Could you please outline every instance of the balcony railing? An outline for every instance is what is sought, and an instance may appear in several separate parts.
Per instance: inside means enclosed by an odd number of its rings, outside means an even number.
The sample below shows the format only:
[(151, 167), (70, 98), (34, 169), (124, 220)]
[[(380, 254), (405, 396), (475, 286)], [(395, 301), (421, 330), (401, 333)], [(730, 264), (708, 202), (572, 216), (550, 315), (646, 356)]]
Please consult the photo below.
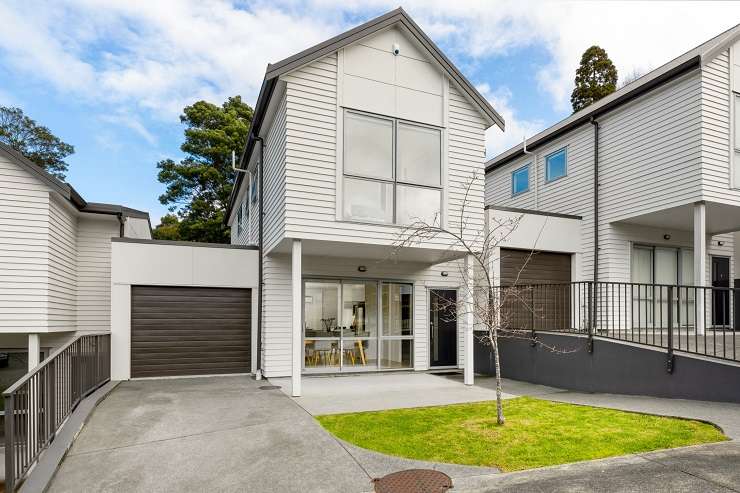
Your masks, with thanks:
[(110, 334), (87, 334), (79, 336), (53, 353), (37, 367), (23, 377), (4, 392), (5, 408), (5, 491), (14, 491), (54, 438), (56, 433), (81, 400), (110, 379)]
[(568, 332), (603, 337), (666, 349), (670, 356), (677, 351), (740, 362), (740, 334), (736, 331), (740, 326), (736, 317), (736, 303), (740, 288), (713, 287), (609, 282), (575, 282), (562, 284), (540, 284), (498, 288), (502, 326), (512, 330)]

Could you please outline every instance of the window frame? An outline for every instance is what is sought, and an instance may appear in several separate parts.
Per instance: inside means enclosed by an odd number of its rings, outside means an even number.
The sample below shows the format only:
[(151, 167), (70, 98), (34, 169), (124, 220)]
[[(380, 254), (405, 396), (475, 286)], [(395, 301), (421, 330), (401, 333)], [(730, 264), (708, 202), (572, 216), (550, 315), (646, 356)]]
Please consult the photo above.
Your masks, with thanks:
[[(512, 198), (522, 194), (527, 193), (530, 189), (530, 163), (526, 163), (526, 164), (515, 169), (511, 172), (511, 186)], [(525, 169), (527, 173), (527, 183), (525, 189), (517, 192), (515, 189), (515, 175)]]
[[(365, 224), (373, 224), (400, 227), (409, 226), (398, 222), (398, 210), (397, 191), (398, 185), (411, 187), (415, 187), (439, 191), (439, 223), (444, 225), (445, 177), (445, 149), (444, 140), (445, 136), (444, 128), (414, 121), (347, 108), (343, 108), (342, 115), (342, 164), (341, 168), (342, 188), (340, 215), (342, 221)], [(391, 150), (392, 168), (391, 179), (359, 174), (347, 170), (347, 145), (348, 141), (345, 120), (347, 114), (354, 114), (369, 118), (374, 118), (389, 121), (392, 125), (392, 141)], [(439, 150), (440, 182), (438, 186), (422, 184), (399, 180), (398, 175), (398, 132), (399, 124), (414, 127), (428, 128), (439, 132)], [(392, 222), (375, 221), (349, 217), (345, 214), (344, 183), (346, 178), (384, 183), (392, 185)]]
[[(544, 156), (544, 161), (545, 183), (551, 183), (566, 177), (568, 176), (568, 146), (564, 146)], [(548, 162), (549, 159), (557, 154), (563, 152), (565, 160), (564, 172), (563, 174), (554, 178), (550, 177)]]

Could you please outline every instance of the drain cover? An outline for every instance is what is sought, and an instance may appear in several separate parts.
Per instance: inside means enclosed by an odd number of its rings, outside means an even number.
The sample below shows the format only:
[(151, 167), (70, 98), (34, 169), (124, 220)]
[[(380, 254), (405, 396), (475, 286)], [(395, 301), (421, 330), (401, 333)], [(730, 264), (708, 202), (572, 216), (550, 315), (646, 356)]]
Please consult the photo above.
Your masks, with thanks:
[(266, 385), (258, 387), (261, 390), (276, 390), (281, 388), (281, 386), (273, 385)]
[(439, 471), (426, 469), (410, 469), (389, 474), (381, 478), (373, 479), (375, 493), (443, 493), (452, 488), (452, 481), (449, 476)]

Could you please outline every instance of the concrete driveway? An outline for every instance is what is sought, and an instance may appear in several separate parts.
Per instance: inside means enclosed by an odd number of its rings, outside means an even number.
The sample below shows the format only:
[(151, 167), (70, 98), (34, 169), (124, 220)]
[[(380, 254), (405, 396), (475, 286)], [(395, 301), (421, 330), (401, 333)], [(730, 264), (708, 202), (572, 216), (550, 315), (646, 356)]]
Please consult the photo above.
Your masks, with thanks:
[(67, 455), (50, 487), (50, 492), (75, 492), (86, 491), (109, 492), (206, 491), (314, 491), (337, 492), (371, 491), (370, 478), (338, 441), (323, 431), (313, 418), (278, 390), (260, 390), (259, 386), (269, 382), (255, 382), (246, 376), (151, 380), (122, 382), (98, 407)]

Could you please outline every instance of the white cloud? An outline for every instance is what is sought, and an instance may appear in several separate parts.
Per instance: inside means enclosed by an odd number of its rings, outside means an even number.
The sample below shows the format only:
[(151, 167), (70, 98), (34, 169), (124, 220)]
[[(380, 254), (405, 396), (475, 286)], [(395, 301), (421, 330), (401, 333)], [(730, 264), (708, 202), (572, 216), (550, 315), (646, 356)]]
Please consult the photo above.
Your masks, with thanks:
[(150, 132), (138, 118), (124, 111), (120, 111), (115, 114), (105, 115), (101, 116), (101, 120), (108, 123), (118, 124), (129, 129), (151, 145), (157, 145), (157, 139), (155, 135)]
[(541, 120), (530, 121), (525, 119), (521, 119), (517, 113), (511, 106), (511, 91), (505, 85), (492, 91), (489, 85), (484, 83), (476, 87), (503, 117), (506, 123), (506, 131), (502, 132), (497, 126), (490, 127), (486, 133), (487, 157), (492, 157), (522, 142), (524, 138), (529, 138), (545, 128), (545, 122)]

